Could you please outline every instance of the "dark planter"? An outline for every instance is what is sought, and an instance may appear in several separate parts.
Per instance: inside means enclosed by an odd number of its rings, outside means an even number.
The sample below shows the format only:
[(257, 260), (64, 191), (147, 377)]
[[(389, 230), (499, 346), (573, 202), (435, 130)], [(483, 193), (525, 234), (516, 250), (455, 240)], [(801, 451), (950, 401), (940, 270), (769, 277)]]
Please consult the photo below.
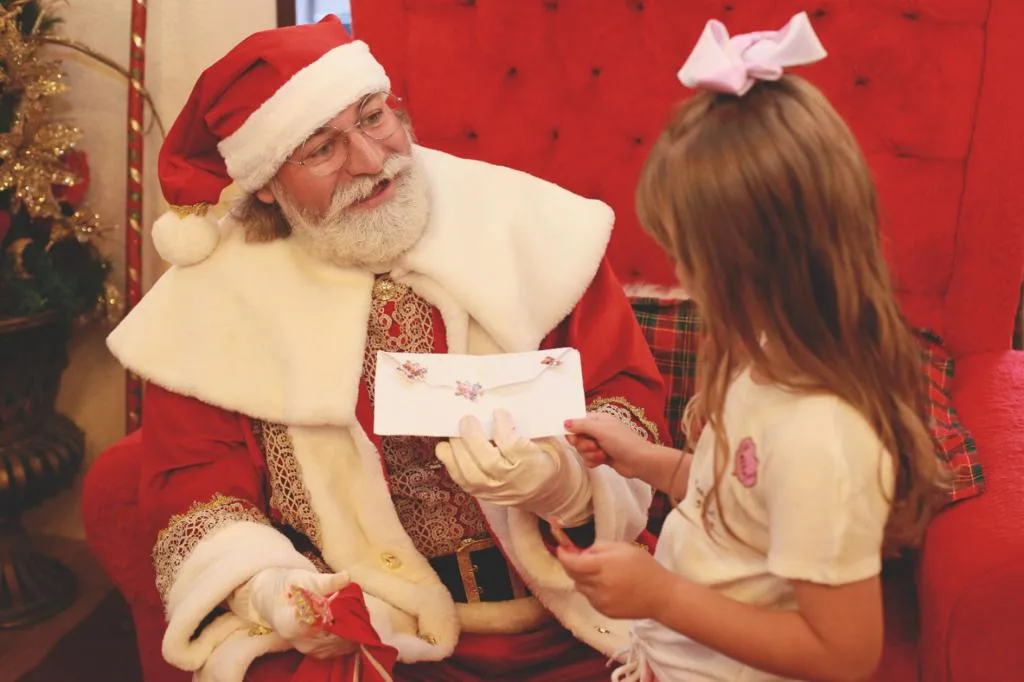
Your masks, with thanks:
[(34, 548), (21, 523), (21, 514), (71, 485), (81, 465), (84, 449), (84, 435), (73, 422), (56, 411), (54, 404), (61, 377), (67, 363), (68, 326), (60, 323), (54, 314), (18, 318), (0, 318), (0, 628), (22, 627), (42, 620), (64, 609), (73, 602), (77, 589), (73, 573), (58, 561), (39, 552)]

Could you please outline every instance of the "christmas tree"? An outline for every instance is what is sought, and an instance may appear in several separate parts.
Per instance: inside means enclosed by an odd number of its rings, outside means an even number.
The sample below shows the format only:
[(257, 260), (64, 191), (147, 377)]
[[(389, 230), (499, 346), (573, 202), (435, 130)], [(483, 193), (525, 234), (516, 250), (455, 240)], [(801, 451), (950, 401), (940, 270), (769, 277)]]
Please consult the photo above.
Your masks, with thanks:
[(54, 3), (37, 0), (0, 0), (0, 255), (0, 318), (54, 313), (67, 321), (98, 315), (114, 316), (120, 299), (110, 277), (110, 265), (96, 246), (102, 232), (99, 217), (90, 212), (85, 202), (89, 181), (88, 159), (76, 146), (82, 135), (80, 129), (57, 120), (53, 113), (54, 98), (68, 89), (59, 62), (45, 54), (61, 19), (52, 12)]

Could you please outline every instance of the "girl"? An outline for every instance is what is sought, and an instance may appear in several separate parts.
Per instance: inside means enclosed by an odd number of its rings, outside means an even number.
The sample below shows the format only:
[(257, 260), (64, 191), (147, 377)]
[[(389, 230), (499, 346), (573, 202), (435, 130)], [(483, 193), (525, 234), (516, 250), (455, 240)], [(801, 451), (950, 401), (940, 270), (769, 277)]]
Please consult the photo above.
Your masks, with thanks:
[(636, 619), (628, 661), (614, 673), (613, 680), (849, 680), (869, 678), (880, 659), (884, 629), (879, 575), (883, 554), (917, 544), (946, 482), (923, 419), (926, 404), (916, 342), (897, 309), (878, 242), (875, 192), (866, 163), (850, 131), (817, 88), (781, 69), (821, 59), (825, 53), (803, 14), (781, 31), (728, 38), (721, 23), (710, 22), (679, 78), (700, 91), (680, 108), (647, 159), (636, 194), (642, 225), (676, 261), (679, 280), (701, 306), (705, 325), (698, 372), (699, 391), (688, 407), (686, 432), (696, 446), (692, 456), (641, 441), (615, 421), (596, 416), (567, 423), (571, 439), (591, 466), (606, 464), (683, 500), (666, 521), (654, 558), (634, 546), (599, 542), (584, 551), (563, 545), (557, 555), (570, 576), (597, 609), (611, 616)]

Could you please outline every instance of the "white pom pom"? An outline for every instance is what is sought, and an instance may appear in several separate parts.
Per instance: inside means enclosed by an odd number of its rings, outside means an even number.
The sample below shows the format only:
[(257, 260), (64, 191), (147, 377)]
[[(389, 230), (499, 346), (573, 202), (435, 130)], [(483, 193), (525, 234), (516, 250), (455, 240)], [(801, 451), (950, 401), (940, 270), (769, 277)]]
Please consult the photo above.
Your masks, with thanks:
[(190, 214), (182, 217), (172, 211), (166, 213), (156, 220), (152, 229), (152, 237), (155, 248), (160, 257), (176, 266), (189, 266), (203, 261), (213, 253), (219, 243), (219, 230), (217, 224), (206, 216)]

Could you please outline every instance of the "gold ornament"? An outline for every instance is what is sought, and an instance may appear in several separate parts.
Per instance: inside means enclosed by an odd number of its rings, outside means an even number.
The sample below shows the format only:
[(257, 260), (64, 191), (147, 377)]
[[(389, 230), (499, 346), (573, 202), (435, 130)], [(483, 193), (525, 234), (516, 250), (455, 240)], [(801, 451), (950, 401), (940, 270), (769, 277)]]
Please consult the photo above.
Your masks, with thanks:
[(31, 276), (24, 267), (24, 250), (34, 242), (31, 238), (25, 237), (13, 241), (7, 248), (7, 253), (12, 256), (13, 266), (13, 270), (16, 276), (22, 279), (26, 279)]
[(66, 90), (59, 64), (55, 61), (40, 59), (38, 52), (42, 38), (39, 34), (23, 35), (17, 25), (22, 3), (15, 3), (0, 16), (0, 85), (4, 98), (17, 98), (18, 104), (10, 131), (0, 135), (0, 192), (14, 189), (10, 210), (15, 213), (23, 207), (32, 218), (54, 218), (60, 216), (60, 207), (53, 195), (53, 186), (77, 182), (77, 177), (66, 168), (62, 157), (80, 140), (81, 132), (73, 126), (45, 120), (48, 106), (45, 100)]
[(100, 215), (88, 211), (85, 207), (81, 207), (70, 216), (62, 216), (54, 220), (52, 224), (46, 249), (48, 251), (56, 244), (66, 239), (74, 238), (81, 243), (94, 243), (107, 236), (110, 229), (102, 225)]
[[(8, 192), (10, 213), (14, 215), (23, 210), (33, 222), (47, 220), (50, 228), (45, 250), (49, 251), (57, 243), (70, 239), (93, 244), (105, 236), (106, 231), (99, 216), (80, 205), (70, 216), (63, 213), (67, 209), (54, 195), (54, 187), (73, 187), (83, 181), (66, 162), (66, 156), (81, 139), (82, 133), (78, 128), (51, 118), (51, 98), (66, 91), (67, 87), (59, 61), (47, 57), (40, 47), (57, 44), (73, 48), (96, 58), (96, 54), (79, 44), (52, 33), (49, 28), (54, 25), (55, 8), (62, 0), (37, 0), (32, 9), (39, 11), (28, 34), (22, 33), (21, 12), (31, 0), (12, 0), (0, 4), (0, 105), (13, 108), (6, 111), (8, 129), (0, 134), (0, 192)], [(98, 299), (96, 309), (88, 317), (104, 317), (113, 322), (123, 314), (124, 307), (118, 288), (110, 281), (108, 265), (108, 279)], [(22, 254), (32, 239), (17, 239), (8, 250), (14, 255), (15, 276), (26, 277)]]
[(125, 305), (124, 300), (118, 287), (108, 280), (105, 284), (105, 289), (99, 304), (98, 310), (107, 322), (115, 323), (123, 317)]

